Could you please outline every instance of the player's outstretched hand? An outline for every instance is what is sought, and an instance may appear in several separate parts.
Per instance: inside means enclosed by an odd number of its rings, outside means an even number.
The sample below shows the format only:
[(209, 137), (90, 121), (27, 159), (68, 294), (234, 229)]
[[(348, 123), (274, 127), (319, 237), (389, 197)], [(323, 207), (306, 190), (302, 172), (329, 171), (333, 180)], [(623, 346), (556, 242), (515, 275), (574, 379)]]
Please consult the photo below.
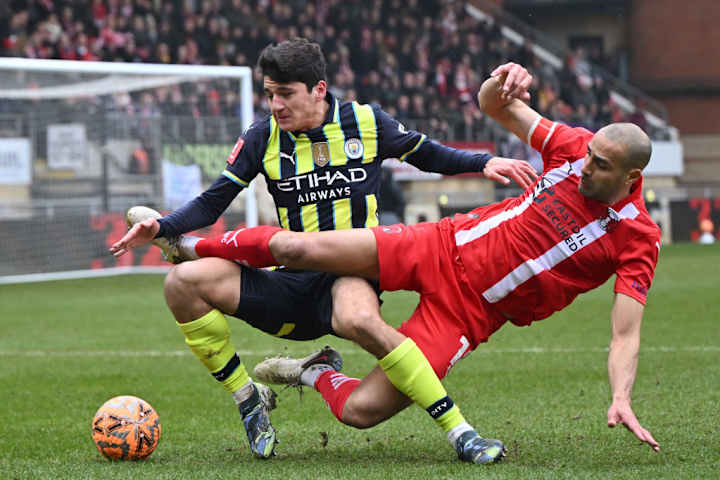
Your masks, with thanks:
[(500, 157), (493, 157), (488, 161), (483, 170), (484, 176), (489, 179), (505, 185), (510, 183), (509, 177), (524, 189), (532, 185), (538, 176), (534, 168), (526, 161)]
[(660, 449), (660, 445), (653, 437), (650, 432), (641, 426), (630, 406), (629, 402), (624, 402), (614, 401), (611, 406), (608, 412), (608, 427), (613, 428), (618, 424), (622, 424), (638, 438), (643, 442), (647, 443), (657, 453)]
[(160, 226), (156, 219), (150, 218), (136, 224), (117, 242), (112, 245), (109, 250), (115, 257), (119, 257), (126, 253), (129, 249), (144, 245), (152, 241), (159, 230)]
[(499, 66), (491, 74), (492, 77), (496, 77), (502, 84), (502, 91), (500, 98), (507, 101), (516, 98), (526, 101), (530, 100), (530, 94), (528, 90), (532, 83), (533, 79), (532, 75), (522, 66), (513, 62), (509, 62)]

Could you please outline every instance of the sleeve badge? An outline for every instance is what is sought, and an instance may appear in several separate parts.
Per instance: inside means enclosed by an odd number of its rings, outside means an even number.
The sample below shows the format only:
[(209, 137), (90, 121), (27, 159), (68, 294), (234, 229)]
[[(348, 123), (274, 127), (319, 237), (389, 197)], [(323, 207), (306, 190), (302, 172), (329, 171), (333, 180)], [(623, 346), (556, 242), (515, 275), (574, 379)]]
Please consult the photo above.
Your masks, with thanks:
[(241, 135), (237, 141), (227, 160), (227, 164), (233, 165), (238, 155), (242, 149), (245, 142)]

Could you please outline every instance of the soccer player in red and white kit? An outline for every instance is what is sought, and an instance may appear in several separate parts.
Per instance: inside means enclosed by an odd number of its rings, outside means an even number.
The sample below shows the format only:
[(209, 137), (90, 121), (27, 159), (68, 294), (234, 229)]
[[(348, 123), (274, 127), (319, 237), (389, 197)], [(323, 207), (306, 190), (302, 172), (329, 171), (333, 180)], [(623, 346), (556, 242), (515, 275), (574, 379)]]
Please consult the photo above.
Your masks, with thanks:
[[(620, 423), (657, 452), (660, 445), (639, 422), (631, 407), (631, 393), (636, 374), (642, 316), (648, 290), (652, 281), (660, 247), (660, 231), (650, 218), (642, 198), (642, 170), (650, 159), (651, 141), (635, 124), (619, 123), (606, 126), (594, 134), (582, 128), (573, 128), (545, 119), (520, 100), (509, 98), (502, 85), (512, 88), (512, 63), (497, 68), (483, 84), (477, 97), (484, 112), (543, 154), (544, 170), (537, 182), (520, 196), (431, 224), (383, 226), (366, 229), (313, 233), (292, 232), (264, 227), (239, 231), (227, 236), (197, 241), (195, 250), (260, 266), (275, 264), (379, 280), (382, 290), (414, 290), (420, 292), (420, 304), (399, 330), (418, 345), (439, 377), (444, 377), (454, 365), (508, 321), (518, 325), (528, 325), (568, 306), (578, 295), (601, 285), (616, 273), (608, 369), (612, 395), (607, 421), (610, 428)], [(352, 392), (338, 395), (348, 378), (324, 364), (304, 368), (300, 360), (269, 359), (256, 367), (256, 375), (269, 381), (292, 383), (300, 381), (317, 389), (339, 419), (353, 425), (370, 426), (387, 419), (411, 403), (377, 368), (361, 381), (351, 384)], [(430, 413), (442, 404), (424, 405)]]

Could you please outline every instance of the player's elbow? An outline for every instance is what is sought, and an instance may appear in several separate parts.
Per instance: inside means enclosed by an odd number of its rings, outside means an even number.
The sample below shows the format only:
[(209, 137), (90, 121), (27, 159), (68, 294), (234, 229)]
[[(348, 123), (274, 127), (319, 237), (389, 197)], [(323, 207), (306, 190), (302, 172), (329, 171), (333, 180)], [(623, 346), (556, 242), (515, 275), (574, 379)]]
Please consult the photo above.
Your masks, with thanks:
[(487, 114), (492, 116), (501, 107), (497, 93), (500, 85), (497, 79), (492, 76), (484, 81), (479, 91), (477, 96), (480, 109)]

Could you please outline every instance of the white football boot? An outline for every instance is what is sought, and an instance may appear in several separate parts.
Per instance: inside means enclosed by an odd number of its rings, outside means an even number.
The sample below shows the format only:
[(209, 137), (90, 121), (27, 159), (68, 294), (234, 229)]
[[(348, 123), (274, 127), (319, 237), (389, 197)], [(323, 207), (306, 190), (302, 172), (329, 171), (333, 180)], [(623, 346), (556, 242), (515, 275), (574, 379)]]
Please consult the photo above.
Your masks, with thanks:
[(299, 386), (302, 384), (301, 379), (303, 372), (315, 366), (327, 367), (339, 372), (342, 368), (342, 359), (339, 353), (335, 350), (328, 346), (325, 347), (311, 354), (304, 358), (295, 359), (291, 358), (275, 357), (267, 359), (257, 365), (254, 369), (254, 376), (258, 379), (267, 383), (278, 384), (282, 384), (292, 386)]
[[(152, 240), (153, 244), (161, 249), (163, 257), (170, 263), (177, 264), (187, 260), (192, 260), (198, 258), (194, 251), (194, 245), (198, 239), (197, 237), (187, 237), (183, 235), (175, 237), (159, 237)], [(143, 206), (134, 206), (127, 211), (125, 219), (129, 229), (134, 225), (150, 218), (158, 219), (163, 216), (157, 211), (151, 208)]]

